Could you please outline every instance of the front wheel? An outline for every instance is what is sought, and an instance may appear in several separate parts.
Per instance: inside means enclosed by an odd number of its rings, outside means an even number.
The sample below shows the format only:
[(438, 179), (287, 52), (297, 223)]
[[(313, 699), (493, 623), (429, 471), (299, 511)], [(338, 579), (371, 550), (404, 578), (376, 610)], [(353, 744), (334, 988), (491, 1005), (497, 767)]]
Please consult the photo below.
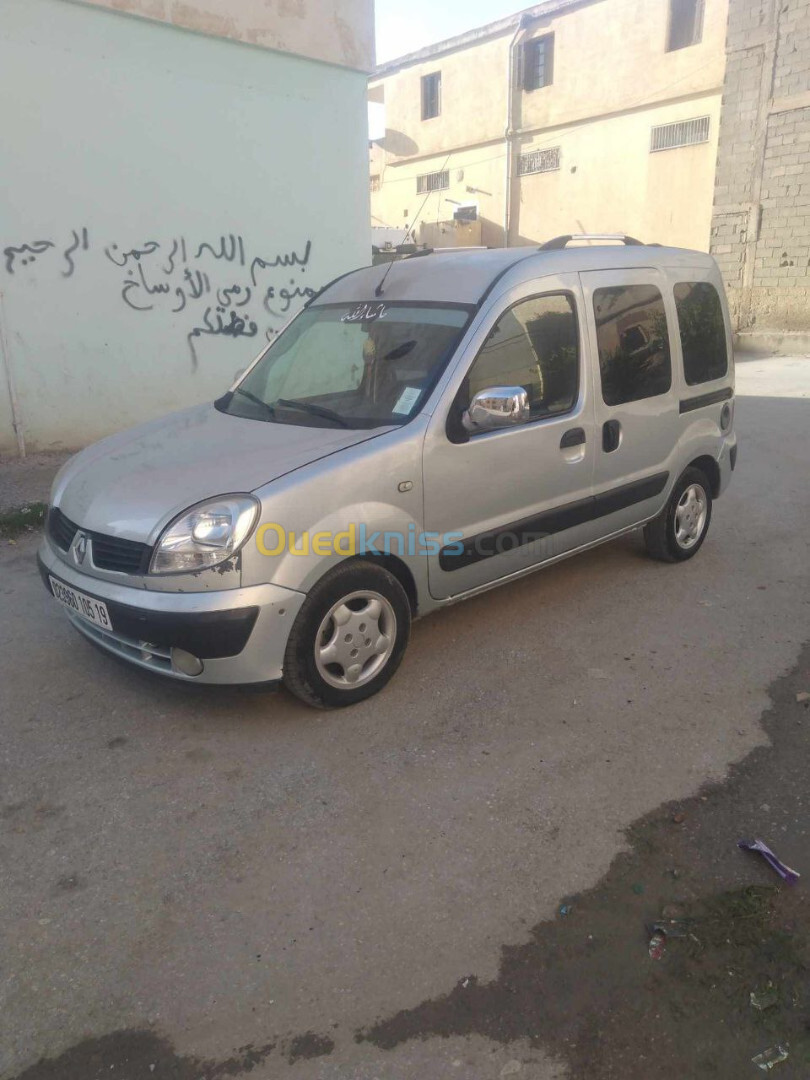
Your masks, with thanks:
[(686, 469), (675, 485), (667, 505), (658, 517), (644, 526), (644, 536), (649, 555), (660, 560), (671, 562), (684, 561), (693, 557), (701, 547), (708, 532), (712, 511), (712, 497), (709, 483), (704, 473), (697, 468), (691, 467)]
[(368, 560), (359, 560), (339, 565), (325, 575), (308, 596), (297, 616), (285, 652), (283, 679), (286, 687), (304, 702), (319, 708), (339, 708), (354, 704), (377, 693), (391, 679), (400, 663), (409, 638), (411, 614), (408, 598), (400, 582), (386, 569)]

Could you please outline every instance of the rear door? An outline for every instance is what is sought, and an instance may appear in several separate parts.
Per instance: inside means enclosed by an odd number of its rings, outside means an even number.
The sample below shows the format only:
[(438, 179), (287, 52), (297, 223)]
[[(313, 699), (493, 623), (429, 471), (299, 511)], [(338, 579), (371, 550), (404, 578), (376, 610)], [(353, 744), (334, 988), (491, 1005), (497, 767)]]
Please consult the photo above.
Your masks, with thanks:
[(679, 437), (678, 383), (673, 370), (671, 331), (677, 327), (673, 302), (665, 275), (655, 268), (585, 272), (581, 274), (588, 332), (591, 343), (595, 429), (594, 490), (594, 534), (603, 537), (654, 516), (664, 503)]

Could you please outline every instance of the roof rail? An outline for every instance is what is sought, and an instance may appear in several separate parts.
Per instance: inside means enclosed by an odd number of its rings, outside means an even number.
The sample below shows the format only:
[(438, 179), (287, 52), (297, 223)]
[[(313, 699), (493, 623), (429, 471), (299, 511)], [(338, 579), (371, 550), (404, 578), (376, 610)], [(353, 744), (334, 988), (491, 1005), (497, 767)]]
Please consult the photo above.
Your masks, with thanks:
[(558, 236), (542, 244), (539, 250), (557, 250), (564, 249), (572, 241), (617, 241), (629, 246), (645, 246), (642, 241), (624, 234), (605, 234), (571, 234)]

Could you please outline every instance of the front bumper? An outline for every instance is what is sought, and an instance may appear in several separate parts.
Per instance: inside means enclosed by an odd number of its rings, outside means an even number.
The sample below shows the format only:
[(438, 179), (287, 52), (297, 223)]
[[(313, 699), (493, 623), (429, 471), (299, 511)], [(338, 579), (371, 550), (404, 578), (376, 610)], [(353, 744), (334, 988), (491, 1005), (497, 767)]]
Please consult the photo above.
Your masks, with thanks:
[[(45, 587), (51, 592), (49, 574), (75, 589), (107, 604), (113, 631), (104, 630), (64, 608), (68, 620), (86, 637), (119, 656), (142, 667), (184, 681), (224, 684), (266, 683), (281, 679), (284, 652), (291, 627), (305, 598), (304, 594), (270, 584), (219, 591), (184, 593), (152, 592), (93, 578), (64, 563), (45, 538), (36, 557)], [(179, 671), (171, 659), (174, 647), (201, 659), (204, 670), (195, 677)]]

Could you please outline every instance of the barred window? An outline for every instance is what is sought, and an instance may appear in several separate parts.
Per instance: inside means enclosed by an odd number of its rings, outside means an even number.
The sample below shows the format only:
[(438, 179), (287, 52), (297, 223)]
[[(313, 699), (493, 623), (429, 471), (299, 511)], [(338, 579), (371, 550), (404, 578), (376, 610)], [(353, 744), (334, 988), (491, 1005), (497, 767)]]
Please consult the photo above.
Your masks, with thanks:
[(449, 171), (442, 171), (421, 175), (417, 177), (417, 193), (419, 194), (442, 190), (449, 188)]
[(688, 120), (655, 126), (651, 129), (651, 142), (650, 151), (654, 152), (707, 142), (709, 138), (710, 116), (704, 116)]
[(372, 193), (379, 192), (381, 187), (381, 179), (379, 174), (371, 174), (370, 179), (370, 190)]
[(554, 171), (560, 169), (560, 147), (553, 147), (521, 154), (518, 165), (518, 174), (523, 175), (535, 173)]

